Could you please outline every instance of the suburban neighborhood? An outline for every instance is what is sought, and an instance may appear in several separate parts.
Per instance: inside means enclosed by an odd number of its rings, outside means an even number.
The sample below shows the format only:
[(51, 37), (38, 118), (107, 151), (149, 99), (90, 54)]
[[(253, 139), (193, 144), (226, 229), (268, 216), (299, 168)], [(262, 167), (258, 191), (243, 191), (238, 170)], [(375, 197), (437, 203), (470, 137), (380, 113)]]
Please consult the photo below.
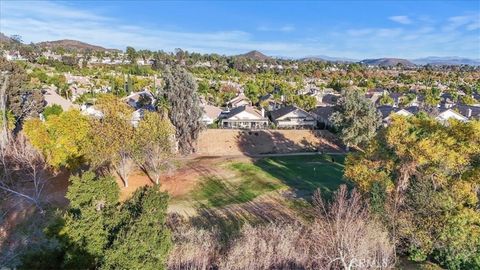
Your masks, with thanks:
[(476, 1), (199, 1), (98, 1), (0, 1), (0, 269), (72, 269), (271, 270), (480, 269), (480, 7)]

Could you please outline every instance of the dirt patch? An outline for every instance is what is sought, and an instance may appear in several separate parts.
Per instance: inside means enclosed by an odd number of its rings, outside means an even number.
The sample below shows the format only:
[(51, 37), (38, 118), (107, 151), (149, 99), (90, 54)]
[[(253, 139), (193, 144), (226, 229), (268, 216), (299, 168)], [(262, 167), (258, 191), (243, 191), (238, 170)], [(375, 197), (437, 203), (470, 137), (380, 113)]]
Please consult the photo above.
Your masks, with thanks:
[[(228, 176), (228, 172), (222, 169), (218, 164), (228, 160), (232, 160), (233, 158), (223, 157), (195, 157), (197, 158), (183, 160), (181, 167), (171, 173), (167, 173), (162, 176), (160, 180), (161, 185), (160, 189), (169, 193), (172, 198), (182, 197), (191, 191), (201, 179), (202, 177), (214, 175), (219, 175)], [(121, 200), (125, 200), (131, 196), (138, 187), (154, 185), (148, 176), (139, 170), (129, 177), (129, 186), (125, 188), (122, 181), (117, 176), (117, 183), (119, 184), (121, 193), (120, 198)], [(249, 158), (235, 158), (239, 160), (244, 160)]]
[(343, 147), (337, 138), (330, 132), (323, 130), (263, 130), (255, 131), (222, 129), (207, 129), (200, 134), (197, 144), (197, 154), (202, 155), (217, 155), (221, 156), (228, 155), (240, 155), (244, 154), (248, 155), (297, 152), (310, 151), (337, 152), (343, 152)]

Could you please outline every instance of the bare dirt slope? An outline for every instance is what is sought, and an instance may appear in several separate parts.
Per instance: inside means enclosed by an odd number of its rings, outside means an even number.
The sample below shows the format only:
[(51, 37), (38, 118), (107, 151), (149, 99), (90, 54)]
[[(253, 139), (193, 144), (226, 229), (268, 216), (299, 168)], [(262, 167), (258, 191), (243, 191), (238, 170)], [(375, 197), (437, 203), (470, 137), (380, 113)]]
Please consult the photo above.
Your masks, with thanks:
[(266, 130), (252, 131), (224, 129), (207, 129), (201, 133), (197, 145), (197, 154), (209, 156), (238, 155), (251, 155), (281, 153), (304, 152), (312, 151), (333, 152), (342, 152), (343, 147), (333, 134), (324, 130)]

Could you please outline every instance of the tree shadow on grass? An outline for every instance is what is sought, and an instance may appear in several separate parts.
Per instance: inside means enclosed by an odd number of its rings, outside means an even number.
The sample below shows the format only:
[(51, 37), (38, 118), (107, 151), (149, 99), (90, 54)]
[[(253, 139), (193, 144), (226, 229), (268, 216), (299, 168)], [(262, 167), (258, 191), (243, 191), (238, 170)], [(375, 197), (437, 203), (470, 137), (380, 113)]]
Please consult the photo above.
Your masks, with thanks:
[(315, 191), (320, 188), (321, 193), (329, 197), (342, 184), (346, 184), (351, 187), (351, 183), (343, 178), (344, 160), (344, 155), (316, 155), (314, 156), (294, 156), (272, 157), (257, 159), (253, 164), (273, 177), (278, 179), (293, 190), (297, 197), (309, 200)]
[[(276, 156), (257, 158), (253, 164), (269, 175), (280, 180), (283, 183), (292, 189), (297, 197), (310, 200), (316, 189), (320, 189), (323, 195), (328, 197), (342, 184), (352, 185), (343, 178), (344, 156), (341, 144), (331, 132), (313, 130), (314, 135), (320, 140), (313, 142), (304, 138), (297, 143), (286, 137), (283, 133), (276, 131), (245, 131), (240, 133), (237, 139), (237, 144), (244, 154), (255, 157), (260, 154), (286, 154), (294, 152), (315, 152), (319, 155), (291, 156)], [(321, 154), (333, 152), (331, 155)]]

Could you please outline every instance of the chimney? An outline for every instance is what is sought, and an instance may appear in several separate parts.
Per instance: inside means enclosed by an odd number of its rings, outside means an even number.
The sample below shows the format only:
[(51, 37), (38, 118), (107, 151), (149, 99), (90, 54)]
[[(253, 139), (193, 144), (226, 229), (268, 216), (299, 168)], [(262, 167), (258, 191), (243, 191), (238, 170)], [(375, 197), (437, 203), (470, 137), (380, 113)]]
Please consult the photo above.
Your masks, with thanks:
[(472, 114), (472, 109), (470, 108), (468, 108), (467, 113), (467, 118), (471, 118)]
[(265, 118), (265, 110), (262, 106), (261, 111), (262, 118)]

